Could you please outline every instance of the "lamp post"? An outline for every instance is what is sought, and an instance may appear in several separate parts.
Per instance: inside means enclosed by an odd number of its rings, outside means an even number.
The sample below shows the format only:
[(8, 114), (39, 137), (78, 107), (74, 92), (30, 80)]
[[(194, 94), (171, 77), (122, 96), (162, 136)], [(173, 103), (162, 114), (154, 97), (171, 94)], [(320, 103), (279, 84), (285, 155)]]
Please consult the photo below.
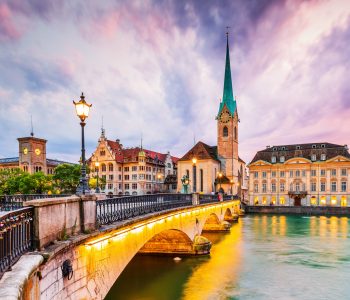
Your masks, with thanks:
[(192, 159), (193, 167), (193, 192), (196, 193), (196, 164), (197, 160), (194, 156)]
[(76, 192), (78, 195), (81, 194), (85, 195), (90, 193), (87, 181), (86, 174), (86, 170), (85, 149), (85, 145), (84, 128), (86, 124), (85, 121), (89, 114), (90, 107), (93, 105), (89, 104), (85, 101), (85, 97), (82, 92), (79, 102), (77, 102), (73, 101), (73, 102), (75, 106), (77, 116), (79, 117), (81, 121), (80, 123), (82, 131), (81, 136), (82, 139), (81, 144), (82, 145), (81, 154), (82, 165), (81, 168), (81, 176), (78, 187)]
[(96, 193), (100, 193), (99, 182), (99, 168), (100, 162), (99, 164), (98, 160), (96, 160), (95, 165), (97, 171), (97, 175), (96, 190), (95, 189)]
[(158, 173), (157, 178), (158, 178), (159, 192), (161, 191), (161, 186), (160, 182), (161, 178), (161, 174), (159, 173)]
[(221, 192), (221, 180), (223, 175), (220, 171), (218, 174), (219, 180), (219, 192)]

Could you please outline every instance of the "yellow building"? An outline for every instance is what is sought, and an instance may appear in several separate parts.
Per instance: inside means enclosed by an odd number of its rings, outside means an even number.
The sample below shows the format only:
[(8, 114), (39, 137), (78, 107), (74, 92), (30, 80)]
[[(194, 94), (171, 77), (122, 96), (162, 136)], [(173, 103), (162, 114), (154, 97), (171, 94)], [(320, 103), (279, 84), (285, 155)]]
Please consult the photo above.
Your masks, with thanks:
[(239, 158), (238, 151), (238, 126), (239, 120), (236, 100), (233, 96), (230, 62), (228, 38), (227, 38), (225, 71), (224, 82), (223, 98), (219, 105), (219, 109), (216, 117), (217, 123), (217, 146), (210, 146), (200, 141), (182, 157), (178, 162), (178, 191), (184, 191), (182, 180), (186, 175), (189, 180), (189, 187), (188, 192), (193, 192), (214, 193), (220, 190), (225, 193), (230, 194), (237, 194), (244, 198), (243, 190), (246, 190), (246, 171), (245, 162)]
[(308, 206), (312, 205), (319, 206), (348, 206), (350, 201), (349, 192), (350, 168), (350, 155), (347, 146), (338, 145), (329, 143), (315, 143), (313, 144), (307, 144), (287, 145), (268, 147), (264, 150), (258, 151), (249, 165), (249, 201), (250, 205), (265, 205)]

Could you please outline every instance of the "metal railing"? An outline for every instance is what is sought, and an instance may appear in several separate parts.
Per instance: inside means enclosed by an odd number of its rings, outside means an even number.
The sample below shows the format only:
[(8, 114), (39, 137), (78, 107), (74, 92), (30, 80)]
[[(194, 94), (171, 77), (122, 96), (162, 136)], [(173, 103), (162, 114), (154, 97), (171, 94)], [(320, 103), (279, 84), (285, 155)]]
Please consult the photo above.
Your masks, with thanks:
[(126, 219), (154, 212), (180, 207), (191, 206), (192, 204), (192, 194), (174, 194), (159, 194), (136, 196), (127, 196), (102, 200), (96, 202), (97, 216), (96, 215), (98, 224), (103, 225), (112, 223), (118, 221), (126, 220)]
[(23, 254), (31, 250), (32, 249), (33, 233), (33, 208), (29, 207), (27, 208), (21, 209), (11, 212), (5, 214), (0, 217), (0, 278), (2, 277), (3, 273), (9, 269), (20, 257)]
[(63, 194), (56, 194), (52, 195), (44, 194), (19, 194), (17, 195), (1, 195), (0, 198), (0, 211), (10, 211), (22, 208), (23, 206), (23, 202), (29, 201), (30, 200), (46, 198), (66, 197), (71, 195)]
[[(218, 202), (219, 200), (219, 195), (217, 194), (199, 194), (199, 200), (200, 204)], [(223, 201), (236, 200), (240, 200), (240, 198), (236, 195), (223, 195)]]

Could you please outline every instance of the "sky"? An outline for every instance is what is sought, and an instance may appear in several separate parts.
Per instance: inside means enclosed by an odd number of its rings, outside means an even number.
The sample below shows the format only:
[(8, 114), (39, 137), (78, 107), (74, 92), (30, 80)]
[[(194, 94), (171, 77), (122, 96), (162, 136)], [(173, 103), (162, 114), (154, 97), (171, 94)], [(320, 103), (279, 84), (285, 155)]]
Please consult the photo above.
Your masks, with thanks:
[(47, 157), (77, 162), (80, 156), (80, 126), (72, 101), (78, 100), (82, 90), (92, 106), (85, 130), (87, 157), (95, 150), (103, 122), (108, 140), (120, 139), (124, 147), (139, 146), (142, 134), (145, 148), (181, 157), (199, 140), (211, 145), (216, 145), (217, 128), (215, 120), (223, 90), (226, 38), (226, 26), (228, 26), (233, 87), (238, 104), (239, 123), (239, 156), (248, 163), (257, 151), (271, 145), (323, 142), (350, 144), (350, 0), (288, 0), (180, 1), (142, 0), (138, 1), (50, 0), (0, 0), (0, 157), (18, 157), (18, 143), (16, 138), (30, 135), (30, 119), (32, 114), (35, 136), (47, 139)]

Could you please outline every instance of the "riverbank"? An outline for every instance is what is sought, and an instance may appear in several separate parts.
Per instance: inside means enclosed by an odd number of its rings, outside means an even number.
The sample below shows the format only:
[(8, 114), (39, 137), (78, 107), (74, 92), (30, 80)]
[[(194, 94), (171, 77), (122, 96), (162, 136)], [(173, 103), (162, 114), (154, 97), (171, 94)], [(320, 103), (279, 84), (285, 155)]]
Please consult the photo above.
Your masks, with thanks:
[(325, 207), (317, 206), (302, 206), (298, 207), (280, 206), (249, 206), (247, 204), (244, 208), (247, 214), (283, 214), (306, 215), (312, 215), (319, 216), (317, 215), (334, 216), (350, 216), (350, 207), (339, 207), (323, 206)]

